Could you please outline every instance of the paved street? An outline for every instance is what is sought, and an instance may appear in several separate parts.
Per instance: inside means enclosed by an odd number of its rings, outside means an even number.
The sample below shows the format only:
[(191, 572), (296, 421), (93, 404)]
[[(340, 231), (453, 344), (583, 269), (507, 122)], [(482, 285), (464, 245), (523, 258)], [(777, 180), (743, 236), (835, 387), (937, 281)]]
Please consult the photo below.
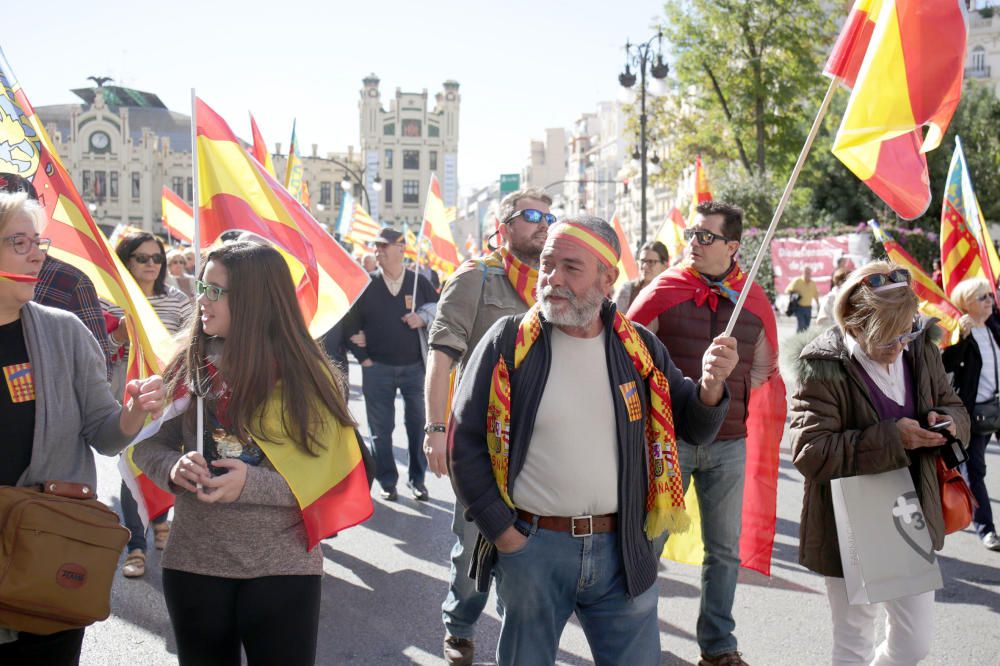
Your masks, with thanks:
[[(326, 561), (318, 664), (441, 664), (440, 604), (446, 590), (449, 552), (453, 539), (450, 529), (453, 494), (446, 478), (428, 480), (432, 501), (418, 504), (401, 488), (399, 503), (376, 503), (376, 513), (370, 521), (321, 544)], [(744, 570), (738, 590), (735, 611), (740, 648), (750, 664), (829, 664), (831, 637), (823, 581), (797, 564), (797, 533), (802, 491), (801, 477), (790, 463), (786, 441), (783, 445), (779, 486), (777, 534), (771, 578)], [(928, 664), (995, 664), (1000, 643), (1000, 553), (987, 552), (970, 530), (949, 537), (940, 558), (946, 586), (937, 593), (935, 638)], [(143, 580), (115, 579), (111, 619), (87, 630), (82, 663), (91, 666), (176, 664), (175, 649), (162, 596), (158, 556), (153, 553)], [(699, 654), (694, 635), (700, 576), (699, 568), (665, 561), (661, 570), (659, 611), (663, 664), (696, 664)], [(559, 657), (560, 664), (590, 664), (588, 647), (578, 624), (570, 624), (563, 635)], [(480, 624), (478, 662), (491, 663), (500, 624), (492, 602)], [(99, 458), (99, 488), (102, 498), (117, 509), (119, 480), (113, 459)], [(994, 441), (988, 453), (991, 495), (1000, 499), (1000, 450)], [(352, 392), (351, 409), (364, 422), (364, 409), (360, 397), (360, 369), (351, 367)], [(405, 463), (404, 433), (401, 424), (401, 402), (397, 402), (396, 459)], [(782, 335), (790, 333), (790, 322), (781, 321)], [(995, 510), (1000, 512), (1000, 501), (993, 499)]]

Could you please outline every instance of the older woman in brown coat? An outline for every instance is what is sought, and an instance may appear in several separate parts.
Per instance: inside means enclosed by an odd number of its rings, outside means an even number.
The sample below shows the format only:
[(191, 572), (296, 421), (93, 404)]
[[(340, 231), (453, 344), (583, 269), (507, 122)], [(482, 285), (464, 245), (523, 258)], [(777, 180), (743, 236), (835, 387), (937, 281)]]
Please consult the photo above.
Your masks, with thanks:
[[(884, 262), (874, 262), (854, 272), (842, 286), (833, 310), (838, 324), (792, 352), (797, 383), (793, 398), (791, 432), (794, 464), (806, 478), (800, 528), (800, 563), (825, 576), (833, 623), (833, 664), (915, 664), (929, 653), (933, 626), (933, 592), (873, 605), (848, 605), (830, 490), (831, 479), (910, 468), (935, 550), (943, 547), (944, 529), (935, 461), (946, 438), (922, 426), (950, 419), (949, 432), (968, 442), (970, 419), (947, 379), (936, 343), (936, 326), (915, 321), (918, 301), (910, 286), (909, 272)], [(886, 640), (874, 646), (874, 621), (880, 604), (887, 608)]]

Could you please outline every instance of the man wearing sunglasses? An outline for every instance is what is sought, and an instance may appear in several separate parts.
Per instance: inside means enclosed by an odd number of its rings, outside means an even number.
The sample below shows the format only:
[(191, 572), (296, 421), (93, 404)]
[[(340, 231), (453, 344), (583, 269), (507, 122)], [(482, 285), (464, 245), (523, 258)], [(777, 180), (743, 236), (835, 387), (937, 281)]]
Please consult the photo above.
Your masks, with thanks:
[[(427, 422), (424, 446), (430, 470), (439, 476), (448, 474), (446, 459), (446, 423), (449, 411), (448, 398), (450, 372), (457, 367), (455, 387), (471, 352), (490, 327), (503, 316), (523, 313), (534, 303), (540, 253), (545, 243), (548, 227), (556, 219), (550, 212), (551, 198), (543, 190), (532, 188), (509, 193), (499, 204), (497, 234), (501, 245), (494, 253), (464, 263), (448, 281), (441, 295), (435, 319), (430, 328), (428, 370), (425, 385)], [(442, 618), (445, 626), (444, 655), (447, 664), (472, 664), (474, 651), (473, 640), (476, 622), (487, 602), (488, 592), (477, 592), (475, 582), (468, 575), (470, 561), (478, 533), (476, 524), (465, 519), (465, 507), (456, 502), (452, 526), (457, 539), (452, 551), (448, 594), (442, 605)]]
[[(729, 411), (715, 441), (702, 447), (678, 439), (678, 450), (685, 490), (693, 480), (700, 507), (705, 555), (702, 578), (701, 607), (696, 629), (702, 655), (698, 666), (745, 665), (737, 649), (732, 610), (740, 561), (740, 548), (745, 472), (749, 452), (778, 450), (785, 414), (784, 388), (777, 370), (777, 324), (763, 288), (754, 283), (733, 332), (738, 344), (739, 363), (726, 382), (732, 397)], [(724, 331), (746, 279), (736, 259), (742, 232), (742, 211), (734, 205), (711, 200), (697, 205), (698, 215), (692, 227), (685, 230), (690, 260), (661, 274), (637, 298), (629, 310), (628, 317), (656, 332), (685, 376), (699, 377), (702, 354), (713, 338)], [(748, 432), (755, 434), (748, 443)]]

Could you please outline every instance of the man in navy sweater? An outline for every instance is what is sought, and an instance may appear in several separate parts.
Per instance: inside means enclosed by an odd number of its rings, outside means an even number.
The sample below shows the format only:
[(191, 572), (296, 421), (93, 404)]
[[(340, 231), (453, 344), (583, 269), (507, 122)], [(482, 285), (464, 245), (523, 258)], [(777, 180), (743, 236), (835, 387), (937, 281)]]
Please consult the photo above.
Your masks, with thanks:
[(363, 379), (362, 386), (376, 467), (376, 477), (381, 487), (381, 499), (396, 502), (398, 474), (392, 449), (392, 437), (395, 420), (395, 399), (397, 391), (402, 394), (409, 455), (408, 486), (416, 500), (425, 501), (430, 497), (424, 483), (426, 461), (422, 449), (424, 421), (424, 382), (426, 349), (426, 328), (434, 318), (438, 295), (426, 278), (403, 267), (405, 241), (402, 232), (384, 227), (373, 242), (379, 270), (372, 274), (372, 281), (345, 318), (344, 332), (348, 347), (362, 365)]

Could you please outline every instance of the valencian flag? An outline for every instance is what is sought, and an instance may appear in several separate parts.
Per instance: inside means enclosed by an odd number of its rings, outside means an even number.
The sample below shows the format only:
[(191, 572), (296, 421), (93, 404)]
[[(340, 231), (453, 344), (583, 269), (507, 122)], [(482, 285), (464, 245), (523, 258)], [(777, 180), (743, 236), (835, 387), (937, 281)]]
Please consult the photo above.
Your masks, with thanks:
[(679, 209), (674, 205), (653, 239), (665, 245), (669, 253), (671, 263), (676, 263), (683, 257), (686, 246), (683, 234), (686, 224), (684, 219)]
[(956, 143), (947, 178), (943, 200), (940, 239), (943, 284), (945, 292), (950, 297), (955, 287), (964, 279), (976, 277), (985, 278), (992, 288), (995, 301), (999, 303), (996, 290), (997, 278), (1000, 273), (1000, 262), (975, 195), (960, 139), (956, 135)]
[[(844, 81), (852, 92), (832, 149), (836, 157), (903, 219), (913, 219), (924, 214), (932, 199), (925, 153), (939, 145), (960, 99), (966, 48), (965, 3), (961, 0), (856, 0), (824, 71)], [(921, 128), (929, 127), (925, 138)]]
[(446, 209), (444, 205), (438, 180), (435, 174), (431, 174), (420, 237), (420, 243), (427, 242), (428, 246), (425, 251), (431, 268), (441, 273), (444, 278), (453, 273), (460, 263), (458, 252), (450, 227)]
[(224, 231), (239, 230), (252, 232), (268, 240), (284, 253), (296, 282), (298, 299), (311, 333), (317, 337), (331, 329), (369, 283), (368, 275), (280, 184), (254, 159), (244, 150), (225, 121), (201, 100), (196, 99), (196, 110), (201, 247), (211, 246)]
[(298, 149), (296, 135), (296, 121), (293, 120), (293, 128), (289, 148), (284, 185), (285, 189), (299, 202), (303, 202), (304, 167)]
[(354, 202), (351, 208), (350, 225), (349, 230), (345, 238), (356, 245), (367, 246), (373, 242), (380, 232), (380, 227), (358, 203)]
[(939, 324), (948, 333), (942, 341), (942, 347), (957, 343), (960, 337), (959, 319), (962, 313), (954, 306), (942, 290), (911, 256), (874, 220), (869, 220), (868, 224), (876, 240), (882, 243), (887, 255), (892, 262), (909, 271), (911, 278), (911, 288), (920, 300), (919, 311), (925, 315), (939, 319)]
[(693, 194), (691, 202), (688, 221), (688, 225), (692, 224), (697, 213), (696, 207), (701, 203), (712, 200), (712, 195), (710, 190), (706, 173), (699, 154), (696, 158), (693, 177)]
[(633, 281), (639, 278), (639, 267), (635, 257), (617, 214), (612, 217), (612, 224), (618, 239), (621, 250), (621, 255), (618, 261), (617, 266), (619, 274), (614, 286), (616, 292), (626, 281)]
[(41, 122), (0, 49), (0, 171), (16, 173), (32, 182), (49, 221), (45, 231), (52, 241), (49, 254), (78, 268), (91, 279), (99, 297), (120, 307), (127, 318), (130, 343), (126, 375), (129, 380), (157, 374), (174, 353), (174, 342), (129, 272), (123, 265), (94, 221), (54, 148)]
[(171, 236), (187, 243), (193, 245), (194, 228), (193, 209), (169, 188), (165, 186), (162, 189), (162, 224)]
[[(253, 140), (252, 153), (253, 157), (265, 168), (272, 177), (277, 178), (270, 151), (268, 149), (266, 144), (251, 112), (250, 119), (252, 136)], [(294, 136), (294, 126), (293, 128), (293, 138)]]

